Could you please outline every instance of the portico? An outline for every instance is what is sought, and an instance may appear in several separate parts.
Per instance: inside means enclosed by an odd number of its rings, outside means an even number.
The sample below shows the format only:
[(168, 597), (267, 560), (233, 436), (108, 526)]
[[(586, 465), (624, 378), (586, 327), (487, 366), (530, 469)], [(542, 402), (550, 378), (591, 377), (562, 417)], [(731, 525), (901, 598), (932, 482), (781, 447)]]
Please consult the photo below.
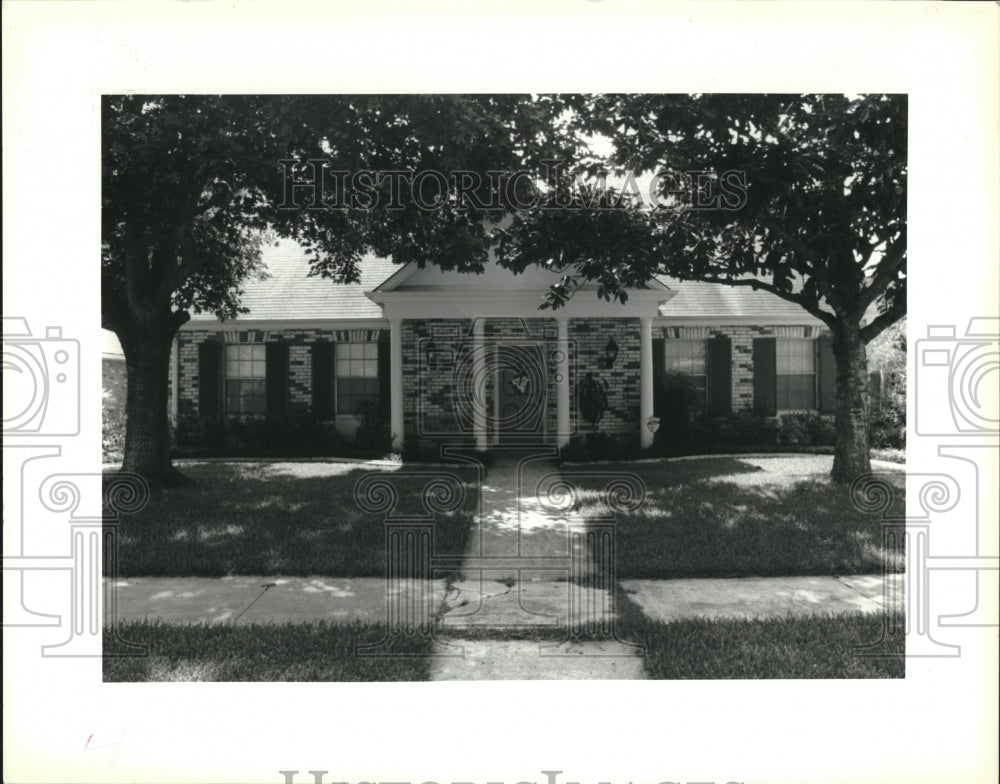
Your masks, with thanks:
[[(583, 287), (559, 310), (538, 310), (545, 293), (560, 274), (535, 268), (517, 275), (492, 263), (479, 275), (411, 265), (402, 268), (366, 296), (380, 306), (389, 326), (390, 370), (390, 425), (395, 448), (402, 448), (407, 439), (469, 440), (481, 451), (503, 442), (530, 440), (564, 446), (575, 433), (595, 427), (581, 417), (578, 400), (579, 382), (588, 377), (606, 391), (608, 413), (600, 429), (622, 437), (635, 436), (642, 447), (652, 445), (652, 434), (645, 423), (653, 414), (653, 376), (652, 326), (660, 307), (675, 293), (657, 280), (630, 292), (626, 304), (598, 299), (591, 284)], [(617, 347), (614, 360), (606, 352), (609, 345)]]

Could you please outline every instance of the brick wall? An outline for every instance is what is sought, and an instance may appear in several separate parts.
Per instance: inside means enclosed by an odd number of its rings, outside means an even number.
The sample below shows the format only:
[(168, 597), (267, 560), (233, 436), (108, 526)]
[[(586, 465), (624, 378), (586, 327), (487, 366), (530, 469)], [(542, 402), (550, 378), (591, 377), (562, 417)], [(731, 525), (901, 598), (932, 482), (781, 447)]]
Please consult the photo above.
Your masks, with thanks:
[(717, 336), (726, 336), (731, 340), (732, 378), (732, 406), (734, 411), (753, 410), (753, 376), (752, 353), (753, 339), (760, 337), (793, 338), (816, 338), (823, 332), (819, 327), (793, 325), (763, 326), (678, 327), (657, 325), (653, 330), (653, 338), (708, 339)]
[[(426, 319), (402, 321), (404, 417), (406, 440), (421, 438), (446, 440), (472, 436), (471, 412), (473, 320)], [(572, 431), (586, 434), (592, 427), (579, 418), (579, 383), (589, 373), (607, 387), (608, 407), (596, 430), (628, 438), (638, 438), (639, 426), (640, 329), (638, 319), (595, 318), (569, 320), (569, 349), (570, 411)], [(753, 408), (752, 340), (756, 337), (817, 337), (821, 331), (816, 326), (748, 326), (686, 327), (658, 324), (653, 327), (653, 338), (707, 339), (716, 335), (727, 335), (732, 345), (732, 403), (735, 411)], [(539, 345), (545, 366), (545, 400), (544, 433), (553, 434), (557, 428), (557, 374), (564, 366), (555, 354), (558, 335), (555, 318), (499, 318), (484, 320), (484, 341), (487, 347), (506, 342)], [(265, 342), (279, 339), (289, 344), (289, 412), (308, 412), (311, 404), (311, 345), (318, 340), (334, 341), (338, 337), (334, 328), (257, 332), (254, 339)], [(221, 338), (218, 331), (194, 330), (179, 333), (179, 412), (198, 412), (198, 344)], [(494, 419), (496, 395), (494, 374), (488, 363), (482, 392), (489, 421)], [(618, 355), (613, 367), (606, 367), (605, 352), (610, 338), (618, 344)], [(223, 336), (231, 342), (239, 342), (238, 332), (230, 331)], [(434, 366), (428, 362), (428, 349), (433, 341)]]
[[(312, 398), (312, 367), (311, 356), (312, 344), (318, 341), (335, 341), (337, 337), (334, 328), (272, 331), (255, 330), (252, 342), (270, 342), (279, 340), (289, 345), (288, 410), (290, 414), (301, 414), (310, 412)], [(198, 347), (203, 341), (224, 339), (228, 342), (240, 342), (237, 332), (220, 333), (207, 331), (184, 331), (178, 334), (179, 354), (179, 364), (178, 371), (180, 395), (178, 406), (179, 413), (197, 413), (199, 392), (198, 373)], [(355, 417), (350, 417), (351, 423), (349, 430), (353, 431)]]
[[(579, 383), (589, 372), (598, 382), (607, 385), (608, 407), (596, 429), (604, 433), (638, 438), (640, 394), (640, 332), (639, 319), (571, 319), (569, 323), (569, 336), (576, 354), (575, 366), (570, 374), (571, 392), (571, 417), (577, 431), (583, 434), (593, 431), (591, 426), (579, 417)], [(607, 345), (612, 338), (618, 346), (618, 355), (612, 367), (606, 367), (605, 354)]]

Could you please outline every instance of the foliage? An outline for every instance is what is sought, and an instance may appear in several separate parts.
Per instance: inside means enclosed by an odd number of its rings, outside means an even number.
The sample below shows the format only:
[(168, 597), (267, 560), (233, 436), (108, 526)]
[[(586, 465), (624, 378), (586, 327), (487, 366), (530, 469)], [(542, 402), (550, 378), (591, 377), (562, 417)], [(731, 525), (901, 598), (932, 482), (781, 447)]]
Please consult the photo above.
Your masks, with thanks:
[[(482, 172), (494, 170), (514, 171), (552, 153), (542, 129), (550, 127), (559, 108), (550, 98), (519, 95), (311, 95), (295, 96), (111, 95), (102, 98), (102, 326), (116, 332), (129, 364), (128, 385), (150, 391), (144, 396), (132, 396), (126, 431), (125, 468), (151, 477), (172, 475), (167, 452), (166, 378), (170, 339), (194, 311), (230, 318), (239, 314), (243, 281), (260, 274), (261, 245), (273, 235), (295, 239), (307, 249), (315, 274), (341, 282), (357, 282), (359, 261), (368, 251), (397, 261), (479, 271), (487, 261), (490, 236), (486, 218), (501, 219), (504, 206), (485, 215), (454, 198), (442, 199), (437, 209), (419, 209), (413, 195), (427, 195), (386, 178), (368, 190), (369, 183), (351, 184), (341, 193), (322, 190), (317, 204), (314, 188), (296, 189), (293, 183), (323, 179), (309, 160), (327, 160), (329, 169), (349, 172), (419, 170)], [(361, 204), (356, 210), (331, 207), (325, 197)], [(366, 209), (363, 204), (372, 197), (399, 209)]]
[(601, 421), (608, 407), (608, 385), (605, 379), (600, 377), (596, 378), (589, 372), (580, 380), (578, 386), (578, 394), (580, 413), (584, 420), (595, 430)]
[(870, 417), (869, 424), (870, 442), (875, 448), (905, 449), (906, 435), (906, 402), (907, 368), (906, 318), (889, 328), (867, 346), (871, 369), (880, 371), (882, 376), (882, 386), (881, 409)]
[[(596, 281), (598, 297), (626, 302), (628, 288), (640, 287), (657, 274), (759, 289), (795, 303), (829, 328), (838, 372), (837, 439), (832, 477), (844, 484), (870, 469), (866, 426), (858, 420), (866, 409), (865, 345), (906, 313), (906, 273), (907, 99), (905, 95), (690, 95), (626, 94), (565, 97), (578, 133), (606, 137), (614, 151), (607, 161), (595, 155), (568, 174), (589, 189), (561, 186), (551, 189), (545, 208), (520, 216), (501, 232), (500, 259), (516, 270), (537, 264), (564, 271), (559, 282), (550, 289), (546, 304), (558, 308), (586, 281)], [(596, 196), (601, 177), (612, 167), (625, 178), (620, 187)], [(650, 198), (644, 199), (634, 175), (651, 175)]]
[(337, 436), (331, 424), (323, 422), (308, 414), (280, 416), (217, 418), (200, 416), (187, 411), (179, 415), (173, 435), (174, 452), (177, 456), (326, 456), (341, 455), (348, 451), (353, 452), (353, 446), (342, 442)]
[(106, 463), (117, 462), (121, 460), (123, 454), (125, 437), (125, 417), (123, 411), (110, 409), (106, 404), (102, 410), (102, 460)]
[(658, 394), (662, 402), (657, 408), (663, 411), (660, 427), (654, 435), (654, 445), (666, 443), (677, 445), (689, 445), (692, 437), (691, 425), (693, 421), (705, 413), (704, 393), (696, 387), (691, 378), (684, 374), (672, 371), (663, 371), (655, 381), (657, 387), (654, 391), (654, 399)]
[[(612, 165), (631, 172), (673, 174), (657, 179), (654, 205), (623, 186), (590, 210), (580, 197), (572, 204), (579, 209), (545, 210), (522, 216), (503, 235), (502, 256), (515, 268), (554, 261), (572, 267), (549, 297), (550, 305), (564, 302), (582, 279), (598, 281), (603, 298), (625, 300), (625, 287), (640, 286), (656, 274), (720, 282), (768, 291), (796, 303), (834, 329), (842, 316), (859, 320), (877, 300), (883, 312), (863, 329), (867, 342), (905, 313), (906, 267), (905, 193), (907, 172), (907, 105), (905, 95), (871, 95), (854, 98), (832, 95), (641, 95), (572, 96), (579, 132), (606, 135), (615, 149), (610, 161), (590, 160), (582, 169), (592, 177)], [(698, 207), (696, 184), (682, 175), (710, 168), (720, 176), (701, 183), (717, 195), (723, 192), (722, 174), (735, 172), (739, 197), (735, 202), (721, 201), (712, 209)], [(553, 192), (552, 200), (568, 194)]]
[(361, 417), (354, 439), (355, 446), (359, 451), (381, 456), (390, 453), (392, 449), (392, 436), (389, 424), (382, 416), (377, 403), (369, 399), (363, 399), (359, 401), (357, 414)]

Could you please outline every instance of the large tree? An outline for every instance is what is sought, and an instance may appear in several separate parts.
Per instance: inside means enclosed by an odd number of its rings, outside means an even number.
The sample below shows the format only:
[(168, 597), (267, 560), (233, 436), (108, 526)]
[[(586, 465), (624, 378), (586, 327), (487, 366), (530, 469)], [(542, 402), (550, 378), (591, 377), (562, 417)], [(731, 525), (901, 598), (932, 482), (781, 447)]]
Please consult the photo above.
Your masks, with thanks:
[[(261, 246), (269, 233), (297, 239), (308, 249), (315, 273), (339, 281), (356, 281), (361, 254), (371, 251), (401, 263), (412, 261), (475, 270), (485, 264), (490, 240), (485, 217), (497, 218), (505, 208), (490, 201), (488, 183), (467, 190), (466, 201), (487, 205), (485, 212), (453, 198), (437, 199), (441, 181), (429, 176), (417, 193), (392, 176), (379, 181), (342, 179), (334, 172), (391, 171), (485, 172), (530, 166), (556, 106), (552, 101), (524, 96), (128, 96), (105, 96), (102, 104), (102, 325), (117, 334), (125, 355), (127, 374), (126, 429), (123, 470), (141, 473), (161, 485), (181, 479), (169, 460), (167, 389), (170, 343), (192, 312), (208, 311), (227, 319), (238, 314), (242, 282), (260, 271)], [(326, 188), (294, 187), (297, 182), (316, 183), (321, 168), (332, 178)], [(354, 209), (339, 208), (346, 200)]]
[[(550, 208), (522, 214), (504, 236), (503, 259), (517, 268), (536, 263), (566, 266), (565, 276), (549, 295), (549, 304), (559, 306), (582, 278), (599, 281), (601, 296), (625, 300), (626, 290), (659, 275), (761, 289), (797, 304), (829, 328), (837, 369), (836, 445), (832, 479), (845, 483), (870, 470), (867, 423), (868, 378), (865, 345), (906, 313), (906, 239), (907, 103), (904, 95), (772, 95), (603, 95), (566, 98), (576, 130), (611, 144), (610, 158), (590, 157), (548, 191)], [(612, 168), (621, 178), (617, 189), (569, 188), (566, 183), (597, 185), (601, 170)]]

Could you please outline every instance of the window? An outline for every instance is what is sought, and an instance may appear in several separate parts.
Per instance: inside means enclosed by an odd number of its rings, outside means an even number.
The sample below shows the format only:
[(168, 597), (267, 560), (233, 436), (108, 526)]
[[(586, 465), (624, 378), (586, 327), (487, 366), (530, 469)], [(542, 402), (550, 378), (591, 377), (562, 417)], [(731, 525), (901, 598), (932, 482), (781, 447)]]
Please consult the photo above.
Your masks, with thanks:
[(814, 341), (810, 339), (777, 339), (775, 348), (776, 354), (776, 406), (778, 410), (799, 410), (816, 408), (815, 374), (815, 358)]
[(226, 410), (227, 414), (264, 414), (266, 409), (265, 386), (265, 344), (235, 344), (225, 346), (225, 390)]
[(665, 363), (665, 369), (669, 372), (679, 373), (688, 378), (704, 398), (707, 388), (706, 351), (706, 342), (702, 340), (678, 339), (664, 339), (666, 356)]
[(373, 342), (353, 343), (339, 343), (335, 344), (336, 410), (337, 414), (353, 415), (357, 413), (359, 404), (365, 400), (376, 401), (378, 392), (378, 344)]

